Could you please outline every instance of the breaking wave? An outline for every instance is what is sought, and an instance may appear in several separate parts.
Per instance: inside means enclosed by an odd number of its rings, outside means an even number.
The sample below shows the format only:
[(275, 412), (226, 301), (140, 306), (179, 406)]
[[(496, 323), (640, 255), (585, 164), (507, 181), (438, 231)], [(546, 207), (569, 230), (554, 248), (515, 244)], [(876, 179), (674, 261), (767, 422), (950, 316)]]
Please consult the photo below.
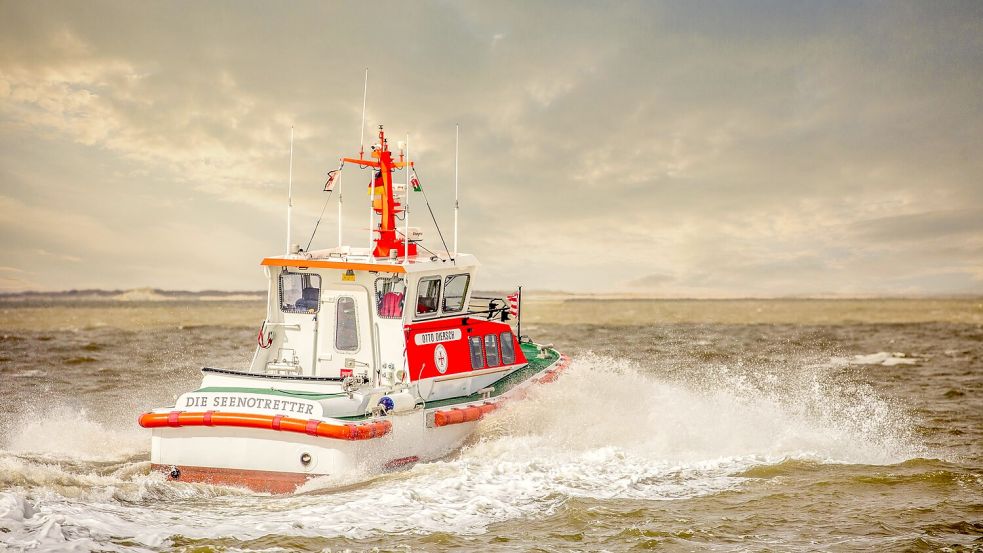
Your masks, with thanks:
[(165, 482), (161, 476), (148, 474), (149, 436), (127, 418), (114, 428), (87, 420), (83, 412), (65, 411), (46, 421), (26, 425), (5, 440), (0, 456), (0, 531), (0, 545), (41, 550), (155, 550), (169, 545), (176, 535), (190, 540), (228, 537), (251, 539), (272, 535), (360, 538), (385, 533), (482, 533), (492, 523), (522, 517), (540, 517), (553, 512), (569, 498), (665, 500), (696, 497), (737, 488), (759, 475), (753, 468), (790, 462), (870, 464), (894, 464), (926, 454), (912, 433), (913, 424), (903, 408), (878, 396), (872, 388), (853, 381), (837, 364), (762, 372), (707, 366), (680, 377), (658, 377), (627, 361), (588, 354), (579, 357), (556, 383), (534, 389), (527, 401), (515, 401), (482, 422), (474, 441), (454, 456), (393, 474), (358, 475), (307, 486), (311, 493), (274, 497), (207, 485)]
[(114, 427), (92, 420), (85, 409), (73, 408), (66, 406), (57, 406), (42, 412), (29, 411), (22, 414), (11, 427), (10, 435), (4, 440), (3, 445), (7, 452), (40, 456), (52, 459), (65, 459), (87, 461), (111, 461), (145, 453), (148, 447), (148, 436), (135, 424), (136, 418), (119, 417)]

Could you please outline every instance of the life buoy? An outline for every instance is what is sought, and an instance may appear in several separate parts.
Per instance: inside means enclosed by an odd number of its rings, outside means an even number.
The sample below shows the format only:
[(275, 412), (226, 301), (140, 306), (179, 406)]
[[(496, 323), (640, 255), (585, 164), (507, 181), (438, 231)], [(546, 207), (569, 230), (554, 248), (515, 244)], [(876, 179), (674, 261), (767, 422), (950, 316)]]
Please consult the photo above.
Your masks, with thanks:
[(272, 345), (273, 341), (273, 333), (271, 330), (264, 338), (264, 333), (267, 320), (264, 320), (258, 333), (257, 337), (257, 341), (260, 348), (264, 349), (268, 349)]

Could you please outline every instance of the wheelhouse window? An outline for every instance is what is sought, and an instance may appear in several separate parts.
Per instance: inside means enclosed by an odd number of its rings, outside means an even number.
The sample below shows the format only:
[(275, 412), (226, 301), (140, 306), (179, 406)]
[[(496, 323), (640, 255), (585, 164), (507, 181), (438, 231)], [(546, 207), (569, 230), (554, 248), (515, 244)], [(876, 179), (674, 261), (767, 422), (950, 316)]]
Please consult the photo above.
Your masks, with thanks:
[(496, 334), (491, 334), (484, 336), (485, 355), (488, 367), (500, 365), (500, 362), (498, 344), (498, 340)]
[(321, 283), (321, 276), (314, 274), (288, 273), (281, 273), (279, 281), (279, 295), (281, 311), (285, 313), (316, 313), (319, 309), (319, 298)]
[(507, 365), (515, 364), (515, 354), (513, 336), (510, 332), (504, 332), (500, 334), (501, 350), (502, 364)]
[(420, 280), (418, 286), (418, 295), (416, 311), (417, 316), (424, 316), (436, 313), (438, 309), (438, 304), (440, 295), (441, 277), (428, 277)]
[(445, 279), (444, 288), (443, 304), (442, 308), (444, 313), (453, 313), (463, 310), (470, 278), (469, 274), (450, 275)]
[(382, 318), (391, 319), (397, 319), (402, 318), (405, 300), (406, 284), (405, 279), (395, 276), (390, 278), (377, 278), (375, 282), (375, 289), (378, 315)]
[(357, 351), (359, 347), (356, 313), (356, 304), (354, 298), (342, 296), (338, 298), (336, 306), (336, 315), (335, 346), (338, 351)]
[(482, 348), (482, 338), (479, 336), (471, 336), (469, 339), (471, 362), (472, 369), (479, 369), (484, 368), (484, 356)]

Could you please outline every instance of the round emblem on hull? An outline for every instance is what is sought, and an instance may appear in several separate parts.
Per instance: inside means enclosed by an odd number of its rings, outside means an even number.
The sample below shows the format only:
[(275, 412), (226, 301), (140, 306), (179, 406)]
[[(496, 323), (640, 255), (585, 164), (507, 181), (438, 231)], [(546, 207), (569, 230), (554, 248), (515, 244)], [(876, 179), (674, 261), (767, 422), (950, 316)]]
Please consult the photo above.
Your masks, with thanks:
[(434, 363), (439, 373), (443, 374), (447, 371), (448, 361), (448, 356), (445, 348), (442, 344), (438, 344), (434, 350)]

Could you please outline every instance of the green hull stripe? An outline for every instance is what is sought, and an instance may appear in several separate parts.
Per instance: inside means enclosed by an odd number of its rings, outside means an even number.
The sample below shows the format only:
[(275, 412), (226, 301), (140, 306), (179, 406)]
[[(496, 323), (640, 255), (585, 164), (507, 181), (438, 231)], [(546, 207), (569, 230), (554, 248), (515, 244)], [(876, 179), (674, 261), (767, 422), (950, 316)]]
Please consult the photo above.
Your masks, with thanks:
[[(560, 355), (555, 349), (548, 349), (546, 358), (539, 358), (539, 345), (523, 342), (520, 346), (527, 360), (526, 365), (490, 385), (493, 389), (489, 397), (497, 397), (507, 392), (537, 373), (548, 367), (559, 359)], [(344, 393), (324, 394), (313, 392), (282, 390), (263, 388), (229, 387), (209, 387), (196, 390), (194, 392), (224, 392), (274, 395), (317, 400), (348, 396)], [(476, 393), (466, 396), (460, 396), (426, 403), (427, 409), (459, 404), (476, 402), (484, 400), (481, 394)], [(369, 414), (347, 417), (330, 417), (339, 420), (357, 421), (370, 418)]]

